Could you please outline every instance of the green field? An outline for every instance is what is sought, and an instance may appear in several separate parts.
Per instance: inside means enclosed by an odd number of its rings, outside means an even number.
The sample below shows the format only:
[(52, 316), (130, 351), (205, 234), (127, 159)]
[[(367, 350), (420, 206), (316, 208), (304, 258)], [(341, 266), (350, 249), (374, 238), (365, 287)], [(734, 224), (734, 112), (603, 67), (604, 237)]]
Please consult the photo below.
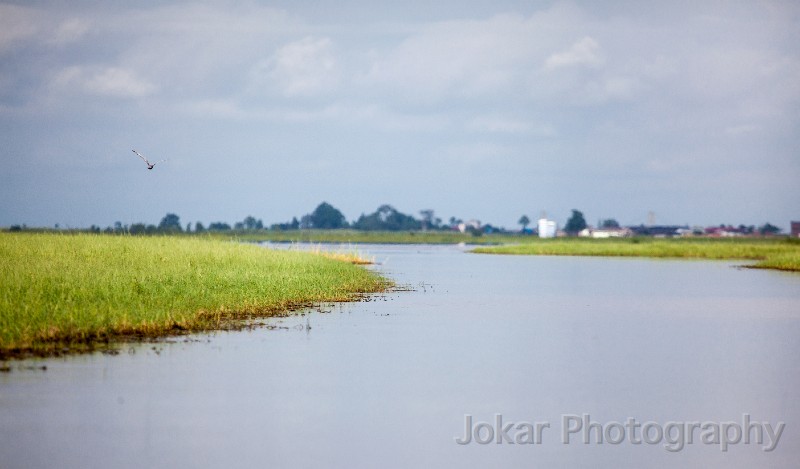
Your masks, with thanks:
[(361, 267), (310, 253), (275, 251), (248, 244), (197, 237), (137, 237), (125, 236), (0, 233), (0, 357), (30, 353), (51, 353), (67, 347), (74, 349), (121, 337), (154, 337), (178, 332), (230, 327), (234, 321), (281, 312), (314, 302), (353, 300), (358, 294), (385, 290), (389, 285), (387, 280)]
[(652, 238), (607, 239), (565, 238), (545, 239), (531, 238), (521, 243), (476, 248), (471, 252), (493, 254), (593, 256), (612, 256), (733, 260), (749, 260), (758, 261), (751, 267), (776, 269), (790, 271), (800, 271), (800, 241), (786, 238), (717, 239), (703, 238), (658, 239)]

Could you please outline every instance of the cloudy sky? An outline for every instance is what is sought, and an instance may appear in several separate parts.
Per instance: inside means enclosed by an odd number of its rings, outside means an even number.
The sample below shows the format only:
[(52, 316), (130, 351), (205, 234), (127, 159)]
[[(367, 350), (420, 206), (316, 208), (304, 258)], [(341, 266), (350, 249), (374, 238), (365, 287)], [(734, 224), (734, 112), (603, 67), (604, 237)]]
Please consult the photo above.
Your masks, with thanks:
[[(645, 224), (651, 210), (660, 224), (775, 224), (787, 230), (790, 220), (800, 220), (800, 3), (793, 1), (562, 2), (493, 0), (376, 2), (367, 0), (192, 1), (52, 1), (0, 2), (0, 225), (83, 227), (137, 222), (156, 223), (169, 211), (185, 222), (239, 221), (249, 214), (272, 224), (311, 212), (322, 200), (335, 205), (351, 221), (385, 203), (416, 216), (421, 209), (434, 209), (443, 220), (454, 216), (512, 228), (523, 213), (534, 219), (543, 211), (563, 224), (574, 207), (591, 223), (611, 216), (624, 224)], [(135, 148), (153, 160), (168, 159), (151, 171), (130, 150)]]

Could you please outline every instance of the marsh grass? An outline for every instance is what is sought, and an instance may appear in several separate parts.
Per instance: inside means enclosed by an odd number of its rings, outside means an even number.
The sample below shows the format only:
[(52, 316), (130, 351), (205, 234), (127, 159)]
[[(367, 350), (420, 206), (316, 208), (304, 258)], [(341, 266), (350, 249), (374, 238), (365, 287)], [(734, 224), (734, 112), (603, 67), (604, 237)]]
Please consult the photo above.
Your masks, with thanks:
[(788, 271), (800, 271), (800, 249), (793, 250), (795, 251), (782, 252), (770, 255), (763, 260), (752, 266), (756, 268), (774, 269)]
[(371, 258), (366, 257), (362, 252), (356, 249), (351, 244), (346, 248), (341, 245), (327, 244), (319, 243), (314, 244), (294, 242), (290, 244), (288, 251), (307, 252), (327, 258), (356, 265), (370, 265), (375, 264), (375, 259), (373, 255)]
[(122, 336), (153, 337), (184, 331), (195, 331), (230, 327), (235, 321), (274, 314), (313, 303), (352, 300), (360, 294), (384, 290), (390, 283), (376, 274), (357, 266), (310, 253), (270, 250), (253, 245), (194, 237), (137, 237), (121, 236), (0, 233), (0, 356), (28, 353), (51, 353), (62, 348), (111, 340)]
[(472, 252), (494, 254), (550, 255), (597, 256), (618, 256), (664, 258), (680, 258), (734, 260), (752, 260), (759, 261), (751, 267), (776, 269), (792, 271), (800, 271), (800, 243), (787, 238), (769, 239), (673, 239), (635, 238), (629, 239), (601, 239), (557, 238), (538, 240), (532, 239), (524, 243), (475, 248)]
[(323, 248), (322, 244), (317, 244), (311, 249), (306, 251), (331, 259), (346, 262), (357, 265), (370, 265), (375, 263), (374, 256), (372, 258), (368, 258), (362, 253), (351, 245), (346, 249), (340, 247), (340, 248), (334, 250)]

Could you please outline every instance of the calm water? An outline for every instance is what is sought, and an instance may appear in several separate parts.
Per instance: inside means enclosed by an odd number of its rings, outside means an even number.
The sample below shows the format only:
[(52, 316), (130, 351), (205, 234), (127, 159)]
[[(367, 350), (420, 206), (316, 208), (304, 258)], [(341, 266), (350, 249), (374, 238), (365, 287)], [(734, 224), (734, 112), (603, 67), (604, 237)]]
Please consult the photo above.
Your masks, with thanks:
[[(356, 304), (328, 305), (305, 316), (270, 321), (280, 328), (196, 336), (197, 341), (123, 346), (119, 356), (97, 354), (40, 361), (11, 362), (12, 372), (0, 374), (0, 467), (321, 467), (796, 467), (800, 452), (800, 275), (733, 268), (730, 263), (565, 257), (502, 257), (468, 254), (458, 247), (368, 246), (357, 249), (383, 263), (378, 270), (415, 289)], [(753, 423), (786, 424), (774, 450), (766, 453), (753, 428), (750, 444), (704, 444), (696, 427), (693, 443), (669, 452), (666, 442), (633, 444), (643, 436), (623, 423), (648, 424), (651, 441), (672, 422), (671, 437), (675, 442), (691, 422), (725, 424), (731, 440), (746, 413)], [(464, 436), (466, 415), (482, 426), (477, 437), (485, 441), (497, 421), (540, 424), (540, 442), (533, 444), (456, 444)], [(596, 429), (585, 444), (583, 430), (569, 434), (567, 445), (561, 432), (582, 422), (584, 413)], [(524, 437), (524, 425), (507, 432), (511, 439)], [(608, 432), (601, 445), (596, 433)]]

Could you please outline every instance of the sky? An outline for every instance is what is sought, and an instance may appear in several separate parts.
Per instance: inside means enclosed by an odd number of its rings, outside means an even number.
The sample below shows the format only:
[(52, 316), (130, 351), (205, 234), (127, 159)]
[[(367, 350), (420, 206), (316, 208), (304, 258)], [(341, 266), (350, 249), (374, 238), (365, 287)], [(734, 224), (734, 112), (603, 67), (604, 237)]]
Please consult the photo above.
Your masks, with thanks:
[[(513, 228), (523, 213), (534, 220), (544, 214), (563, 225), (575, 208), (592, 224), (611, 217), (626, 225), (646, 224), (651, 211), (657, 224), (703, 225), (772, 223), (788, 231), (789, 220), (800, 220), (800, 1), (522, 1), (496, 0), (375, 2), (371, 0), (187, 1), (32, 1), (0, 2), (0, 225), (80, 227), (157, 222), (167, 213), (176, 213), (183, 223), (237, 222), (251, 215), (270, 225), (304, 215), (326, 200), (352, 221), (386, 203), (418, 218), (420, 210), (431, 209), (443, 220), (453, 217)], [(150, 172), (132, 149), (160, 163)]]

